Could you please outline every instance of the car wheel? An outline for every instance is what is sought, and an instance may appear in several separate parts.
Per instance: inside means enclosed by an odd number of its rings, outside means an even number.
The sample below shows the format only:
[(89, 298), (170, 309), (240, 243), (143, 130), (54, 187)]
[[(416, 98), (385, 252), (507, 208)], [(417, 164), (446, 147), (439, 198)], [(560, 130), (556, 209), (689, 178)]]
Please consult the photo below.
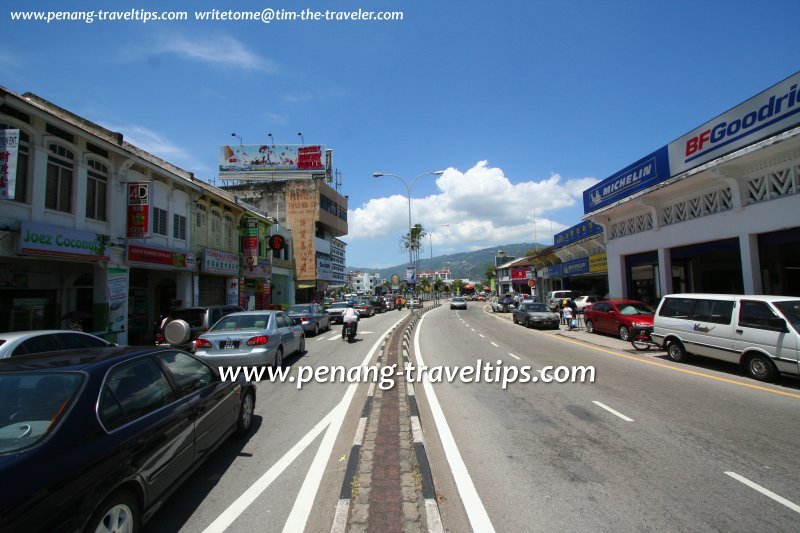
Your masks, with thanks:
[(587, 333), (593, 333), (594, 331), (593, 327), (593, 323), (591, 320), (587, 320), (589, 321), (586, 321), (586, 329)]
[(669, 340), (667, 347), (667, 355), (670, 360), (677, 362), (685, 361), (688, 357), (687, 353), (683, 345), (680, 341), (674, 340)]
[(524, 323), (524, 326), (528, 328), (534, 327), (531, 321), (530, 320), (526, 320)]
[(762, 354), (754, 354), (747, 359), (746, 367), (749, 375), (754, 379), (761, 381), (771, 381), (775, 379), (778, 373), (776, 368), (771, 360)]
[(320, 331), (319, 325), (317, 322), (315, 325), (314, 332), (314, 336), (318, 336)]
[(273, 365), (273, 368), (277, 370), (278, 369), (283, 367), (283, 350), (281, 346), (280, 345), (277, 349)]
[(300, 338), (300, 344), (298, 353), (301, 355), (305, 354), (306, 353), (305, 346), (305, 339), (302, 335)]
[(627, 327), (623, 325), (620, 325), (618, 332), (619, 336), (620, 339), (627, 342), (630, 338), (630, 333)]
[(126, 490), (120, 490), (110, 496), (101, 504), (89, 523), (86, 532), (108, 532), (135, 533), (139, 531), (141, 518), (139, 510), (139, 503), (133, 494)]
[(513, 315), (512, 318), (514, 324), (518, 324), (517, 318), (516, 315)]
[(255, 402), (254, 394), (251, 390), (247, 390), (244, 394), (241, 403), (239, 417), (237, 423), (236, 435), (241, 437), (246, 435), (249, 433), (252, 426), (252, 421), (254, 412)]

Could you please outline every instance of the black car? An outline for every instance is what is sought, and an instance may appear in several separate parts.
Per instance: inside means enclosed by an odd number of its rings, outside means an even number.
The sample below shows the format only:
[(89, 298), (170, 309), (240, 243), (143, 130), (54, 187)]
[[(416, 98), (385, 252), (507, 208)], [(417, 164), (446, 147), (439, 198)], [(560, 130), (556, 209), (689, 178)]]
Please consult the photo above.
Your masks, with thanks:
[(513, 323), (520, 324), (530, 327), (548, 327), (554, 329), (559, 329), (560, 319), (558, 314), (551, 311), (546, 304), (535, 302), (524, 302), (520, 304), (519, 308), (513, 311)]
[(375, 310), (376, 313), (383, 313), (388, 310), (387, 305), (383, 297), (377, 296), (373, 296), (368, 298), (369, 302)]
[(223, 381), (212, 368), (187, 353), (173, 348), (110, 347), (50, 352), (0, 360), (0, 480), (0, 531), (139, 531), (141, 526), (192, 471), (233, 433), (245, 434), (250, 431), (255, 403), (255, 387), (244, 381)]

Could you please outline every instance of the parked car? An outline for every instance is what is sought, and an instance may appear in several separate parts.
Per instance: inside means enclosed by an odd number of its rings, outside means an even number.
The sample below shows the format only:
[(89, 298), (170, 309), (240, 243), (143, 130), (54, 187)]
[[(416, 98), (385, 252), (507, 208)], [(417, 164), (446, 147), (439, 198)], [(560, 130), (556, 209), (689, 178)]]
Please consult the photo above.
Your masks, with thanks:
[(467, 301), (462, 297), (457, 296), (452, 299), (450, 303), (450, 310), (456, 309), (467, 310)]
[(264, 366), (271, 365), (275, 368), (282, 367), (284, 357), (296, 353), (301, 355), (305, 353), (305, 338), (302, 326), (298, 324), (285, 312), (276, 310), (234, 312), (224, 317), (207, 332), (199, 337), (196, 342), (196, 355), (213, 366)]
[(502, 305), (497, 297), (493, 297), (491, 301), (491, 307), (493, 312), (500, 312), (503, 310)]
[(374, 316), (376, 312), (375, 309), (368, 300), (365, 299), (355, 302), (354, 307), (359, 314), (359, 317), (370, 317)]
[(530, 301), (530, 302), (523, 301), (517, 309), (513, 311), (513, 322), (516, 324), (521, 324), (527, 327), (549, 327), (554, 329), (558, 329), (560, 324), (560, 319), (558, 314), (550, 310), (547, 305), (540, 303)]
[(675, 294), (665, 296), (660, 303), (654, 321), (653, 339), (663, 344), (669, 358), (674, 361), (685, 361), (690, 353), (739, 364), (754, 379), (765, 381), (773, 380), (780, 372), (799, 375), (798, 364), (800, 360), (800, 298), (788, 296), (699, 294)]
[(342, 322), (342, 315), (345, 309), (347, 309), (349, 305), (347, 302), (337, 302), (332, 304), (328, 307), (327, 311), (333, 324), (337, 324)]
[(286, 312), (290, 317), (299, 319), (302, 327), (305, 333), (317, 336), (321, 330), (329, 330), (331, 326), (331, 318), (327, 311), (320, 304), (298, 304), (289, 307)]
[(654, 312), (652, 308), (644, 302), (633, 300), (617, 299), (613, 300), (605, 300), (592, 305), (584, 310), (584, 319), (587, 332), (599, 332), (617, 335), (624, 341), (628, 341), (630, 337), (630, 331), (633, 326), (652, 327)]
[(396, 309), (396, 299), (390, 296), (385, 296), (387, 297), (383, 297), (386, 307), (387, 312), (388, 311)]
[(324, 298), (322, 302), (322, 306), (327, 310), (328, 307), (337, 301), (333, 298)]
[(216, 306), (179, 308), (171, 311), (161, 327), (161, 333), (156, 340), (156, 344), (169, 344), (170, 346), (190, 350), (194, 348), (193, 343), (201, 334), (206, 332), (219, 320), (230, 313), (243, 311), (240, 307), (233, 305), (218, 305)]
[(545, 298), (545, 302), (552, 311), (556, 311), (560, 308), (561, 302), (565, 299), (576, 299), (580, 295), (579, 292), (571, 290), (560, 290), (548, 292)]
[(582, 295), (577, 297), (573, 299), (577, 308), (578, 312), (582, 312), (586, 307), (596, 303), (602, 300), (602, 298), (597, 296)]
[(187, 353), (172, 348), (110, 347), (79, 349), (15, 357), (0, 361), (0, 478), (7, 480), (0, 485), (0, 531), (140, 531), (140, 526), (231, 433), (246, 434), (251, 430), (256, 394), (254, 385), (243, 381), (222, 381), (215, 370)]
[(418, 298), (412, 298), (408, 300), (407, 307), (408, 309), (420, 308), (420, 310), (423, 306), (422, 299)]
[(37, 330), (33, 331), (24, 331), (0, 333), (0, 359), (42, 352), (78, 348), (101, 347), (107, 347), (116, 345), (99, 337), (83, 332), (63, 330)]
[(376, 313), (383, 313), (387, 311), (386, 304), (382, 296), (372, 296), (367, 299), (374, 309)]

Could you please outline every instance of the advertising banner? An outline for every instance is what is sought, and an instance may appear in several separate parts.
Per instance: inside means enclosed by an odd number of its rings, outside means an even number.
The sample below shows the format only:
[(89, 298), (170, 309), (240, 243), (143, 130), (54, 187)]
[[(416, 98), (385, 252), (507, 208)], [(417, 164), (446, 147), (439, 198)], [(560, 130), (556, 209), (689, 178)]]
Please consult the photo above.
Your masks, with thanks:
[(117, 332), (124, 331), (127, 320), (128, 310), (129, 271), (127, 268), (109, 267), (107, 273), (107, 300), (109, 308), (108, 317), (108, 331), (113, 332)]
[(319, 258), (318, 256), (317, 263), (317, 280), (333, 280), (333, 270), (331, 261), (327, 259)]
[(587, 257), (582, 258), (567, 262), (561, 264), (561, 277), (568, 277), (589, 272), (589, 258)]
[(244, 267), (243, 274), (245, 277), (252, 278), (268, 279), (271, 277), (272, 269), (270, 261), (267, 259), (259, 259), (258, 264), (252, 267)]
[(599, 253), (589, 257), (589, 272), (600, 272), (607, 271), (607, 253)]
[(130, 244), (127, 248), (127, 262), (133, 264), (139, 264), (144, 266), (182, 270), (194, 271), (196, 268), (196, 255), (192, 252), (166, 250)]
[(312, 184), (296, 182), (287, 186), (286, 203), (288, 225), (292, 230), (292, 240), (296, 269), (296, 280), (316, 280), (316, 267), (315, 242), (317, 210), (319, 203), (319, 193), (313, 189)]
[(598, 225), (591, 221), (585, 221), (554, 235), (554, 248), (559, 248), (567, 245), (587, 238), (602, 233), (602, 226)]
[(400, 288), (400, 279), (399, 275), (395, 274), (394, 273), (391, 277), (391, 287), (392, 291), (398, 291)]
[(242, 253), (245, 266), (255, 266), (258, 262), (258, 242), (259, 236), (258, 219), (251, 217), (245, 217), (243, 221)]
[(637, 192), (671, 177), (667, 147), (665, 146), (584, 191), (583, 193), (584, 213), (587, 214), (626, 198)]
[(226, 279), (226, 305), (240, 305), (239, 292), (239, 277), (231, 277)]
[(529, 270), (528, 266), (523, 268), (511, 268), (511, 277), (512, 281), (523, 281), (528, 279), (528, 274)]
[(27, 222), (22, 222), (20, 232), (20, 253), (70, 258), (97, 260), (108, 260), (107, 244), (109, 240), (108, 236), (65, 228)]
[(325, 145), (225, 145), (220, 147), (219, 173), (223, 180), (225, 176), (236, 175), (240, 179), (248, 174), (252, 177), (277, 172), (308, 171), (324, 171), (328, 160), (325, 156)]
[(239, 271), (239, 257), (236, 255), (215, 250), (207, 249), (203, 253), (203, 258), (201, 266), (201, 272), (205, 273), (227, 275), (238, 275)]
[(127, 184), (127, 238), (146, 238), (150, 236), (150, 225), (149, 221), (150, 215), (150, 199), (149, 194), (150, 186), (150, 182), (133, 182)]
[(18, 151), (20, 133), (18, 129), (6, 129), (0, 131), (0, 200), (6, 199), (10, 200), (15, 198)]
[(673, 176), (780, 132), (800, 124), (800, 96), (797, 89), (800, 84), (800, 72), (799, 72), (677, 139), (668, 145), (669, 153), (669, 164)]

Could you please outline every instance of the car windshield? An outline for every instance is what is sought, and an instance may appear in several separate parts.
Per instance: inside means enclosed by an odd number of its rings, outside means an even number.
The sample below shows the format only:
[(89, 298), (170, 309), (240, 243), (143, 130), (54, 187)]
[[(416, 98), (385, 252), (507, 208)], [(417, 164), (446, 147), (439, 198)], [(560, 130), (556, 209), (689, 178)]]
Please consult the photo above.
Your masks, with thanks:
[(84, 375), (76, 373), (50, 373), (28, 372), (26, 373), (8, 373), (0, 375), (0, 453), (14, 452), (33, 446), (45, 438), (55, 427), (68, 408), (80, 387)]
[(635, 302), (631, 303), (627, 303), (618, 305), (619, 311), (621, 315), (650, 315), (654, 314), (654, 310), (646, 304), (642, 302)]
[(533, 303), (531, 304), (527, 304), (523, 307), (526, 311), (537, 312), (550, 312), (549, 308), (544, 304), (538, 303)]
[(312, 311), (310, 305), (293, 305), (295, 306), (290, 306), (287, 311), (289, 313), (309, 313)]
[(204, 322), (205, 310), (203, 309), (198, 308), (194, 309), (181, 309), (173, 311), (170, 315), (170, 320), (183, 320), (188, 323), (192, 327), (202, 327)]
[(775, 302), (774, 304), (784, 316), (792, 325), (794, 329), (800, 332), (800, 300), (789, 300), (791, 301)]
[(254, 315), (228, 315), (215, 324), (209, 331), (214, 332), (242, 330), (265, 330), (269, 322), (270, 314), (256, 314)]
[(349, 304), (341, 302), (343, 303), (335, 303), (331, 305), (329, 309), (344, 309), (348, 307), (348, 305)]
[(465, 301), (464, 298), (460, 297), (456, 297), (452, 299), (454, 300), (452, 301), (457, 302), (461, 302)]

